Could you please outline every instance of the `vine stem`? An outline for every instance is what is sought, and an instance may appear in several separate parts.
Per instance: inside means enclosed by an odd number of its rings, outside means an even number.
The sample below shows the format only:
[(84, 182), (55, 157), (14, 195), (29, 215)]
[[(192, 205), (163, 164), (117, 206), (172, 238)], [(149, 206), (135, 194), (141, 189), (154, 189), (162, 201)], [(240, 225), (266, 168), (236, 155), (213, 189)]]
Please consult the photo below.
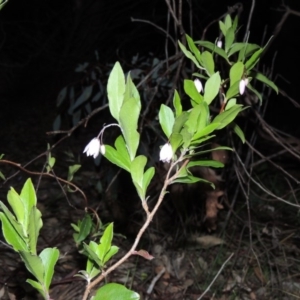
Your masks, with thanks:
[(138, 245), (141, 238), (148, 227), (153, 218), (161, 204), (163, 200), (166, 193), (167, 188), (177, 177), (182, 169), (186, 166), (190, 159), (185, 160), (181, 166), (172, 177), (171, 173), (173, 169), (183, 158), (183, 153), (178, 160), (172, 163), (169, 169), (157, 202), (153, 209), (147, 216), (146, 220), (144, 224), (140, 229), (131, 248), (123, 257), (104, 272), (101, 273), (94, 281), (87, 285), (85, 292), (83, 296), (82, 300), (87, 300), (90, 292), (92, 288), (93, 288), (98, 284), (109, 274), (119, 266), (125, 262), (131, 255), (133, 255)]

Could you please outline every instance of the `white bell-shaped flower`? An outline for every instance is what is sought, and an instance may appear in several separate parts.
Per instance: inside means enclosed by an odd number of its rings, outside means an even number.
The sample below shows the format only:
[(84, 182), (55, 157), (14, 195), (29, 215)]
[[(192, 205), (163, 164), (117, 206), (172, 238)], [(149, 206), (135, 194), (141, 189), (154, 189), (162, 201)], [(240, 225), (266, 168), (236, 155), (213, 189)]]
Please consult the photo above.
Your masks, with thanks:
[(246, 78), (244, 79), (242, 79), (239, 84), (239, 89), (240, 95), (243, 95), (245, 91), (245, 89), (248, 84), (248, 79)]
[(168, 164), (171, 160), (173, 156), (173, 152), (172, 147), (170, 144), (171, 143), (167, 143), (161, 148), (160, 153), (160, 161), (164, 162), (168, 162)]
[[(94, 159), (99, 155), (101, 147), (100, 142), (98, 138), (95, 138), (90, 141), (90, 142), (85, 148), (83, 152), (84, 154), (85, 152), (87, 156), (93, 156), (94, 158)], [(103, 144), (102, 146), (104, 146)], [(105, 150), (104, 151), (105, 153)], [(101, 152), (102, 154), (102, 151)]]
[(203, 91), (203, 87), (201, 82), (197, 77), (194, 81), (195, 86), (198, 92), (199, 93)]
[(222, 41), (220, 40), (217, 41), (217, 46), (218, 48), (222, 48)]

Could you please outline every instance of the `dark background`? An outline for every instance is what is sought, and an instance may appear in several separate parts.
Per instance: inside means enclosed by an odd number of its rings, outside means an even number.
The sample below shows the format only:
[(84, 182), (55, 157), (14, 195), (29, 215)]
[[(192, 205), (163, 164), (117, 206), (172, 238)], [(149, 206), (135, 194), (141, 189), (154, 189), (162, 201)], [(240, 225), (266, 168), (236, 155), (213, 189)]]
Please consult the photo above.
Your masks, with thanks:
[[(5, 137), (2, 141), (1, 153), (6, 151), (8, 126), (17, 121), (23, 120), (22, 128), (28, 123), (30, 127), (35, 126), (40, 127), (45, 123), (44, 131), (51, 130), (53, 120), (57, 114), (55, 106), (58, 93), (64, 87), (82, 79), (74, 70), (78, 64), (88, 62), (92, 65), (96, 63), (106, 76), (115, 60), (119, 60), (125, 69), (129, 71), (132, 57), (137, 54), (146, 56), (150, 54), (161, 59), (165, 59), (165, 35), (151, 25), (139, 22), (132, 22), (131, 18), (147, 20), (166, 29), (167, 6), (164, 0), (122, 1), (101, 0), (37, 1), (9, 0), (0, 13), (0, 136)], [(291, 14), (277, 32), (260, 63), (260, 70), (273, 69), (272, 78), (287, 94), (298, 102), (298, 82), (299, 54), (298, 36), (300, 17)], [(191, 34), (196, 40), (201, 38), (204, 28), (213, 20), (218, 18), (227, 11), (227, 7), (237, 4), (233, 1), (202, 0), (183, 1), (183, 25), (187, 33)], [(257, 1), (253, 14), (250, 30), (250, 42), (263, 45), (273, 34), (284, 13), (281, 6), (282, 1)], [(272, 92), (265, 117), (271, 124), (291, 133), (298, 135), (299, 131), (297, 124), (298, 110), (285, 98)], [(243, 8), (240, 15), (240, 38), (244, 36), (252, 1), (240, 1)], [(206, 33), (206, 39), (214, 41), (218, 34), (217, 24), (213, 24)], [(285, 1), (293, 10), (300, 10), (300, 5), (295, 1)], [(193, 33), (190, 32), (190, 7), (188, 3), (192, 4), (192, 15)], [(169, 56), (175, 51), (170, 45)], [(99, 54), (96, 60), (95, 50)], [(180, 39), (179, 35), (173, 38)]]

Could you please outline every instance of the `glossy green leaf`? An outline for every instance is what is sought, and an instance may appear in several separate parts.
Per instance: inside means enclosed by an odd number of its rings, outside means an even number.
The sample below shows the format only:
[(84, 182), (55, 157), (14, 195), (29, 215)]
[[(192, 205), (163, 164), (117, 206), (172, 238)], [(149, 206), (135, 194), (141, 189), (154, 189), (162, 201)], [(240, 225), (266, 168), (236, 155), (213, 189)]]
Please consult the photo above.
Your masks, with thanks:
[(201, 64), (201, 54), (198, 48), (195, 44), (193, 40), (190, 36), (186, 35), (186, 37), (188, 44), (189, 48), (196, 58), (199, 63)]
[(203, 97), (197, 90), (193, 80), (184, 79), (184, 90), (187, 95), (197, 104), (201, 103), (203, 101)]
[(131, 175), (133, 182), (138, 183), (138, 184), (141, 188), (143, 184), (143, 179), (144, 169), (147, 162), (147, 158), (143, 155), (138, 155), (140, 156), (135, 157), (131, 164)]
[(253, 54), (256, 50), (261, 49), (261, 47), (260, 46), (256, 44), (244, 43), (237, 43), (240, 44), (243, 46), (240, 50), (239, 48), (238, 61), (244, 61), (244, 59)]
[[(211, 76), (215, 73), (214, 68), (215, 68), (214, 61), (213, 57), (211, 53), (207, 51), (204, 51), (202, 54), (202, 59), (203, 65), (206, 71), (206, 73), (210, 76)], [(219, 49), (218, 46), (217, 48)]]
[(216, 44), (212, 43), (208, 41), (199, 41), (195, 42), (195, 43), (210, 50), (226, 60), (228, 63), (229, 61), (226, 52), (221, 48), (217, 47)]
[(25, 251), (19, 251), (20, 255), (24, 263), (29, 272), (34, 275), (37, 280), (42, 284), (44, 283), (44, 273), (45, 271), (42, 260), (39, 256), (29, 253)]
[(11, 207), (13, 212), (16, 217), (17, 221), (21, 224), (24, 224), (25, 220), (25, 209), (24, 204), (19, 194), (15, 191), (13, 187), (11, 187), (7, 195), (7, 199), (9, 204)]
[(221, 79), (219, 73), (220, 72), (217, 72), (211, 76), (207, 81), (205, 85), (204, 92), (204, 101), (209, 105), (214, 99), (218, 94), (220, 89)]
[(211, 133), (215, 130), (220, 126), (220, 123), (215, 123), (216, 122), (209, 124), (209, 125), (202, 129), (196, 132), (196, 133), (193, 137), (192, 139), (193, 141), (210, 134)]
[(128, 289), (124, 286), (120, 284), (114, 283), (108, 283), (98, 289), (94, 297), (93, 296), (93, 300), (139, 300), (140, 296), (135, 292)]
[(219, 23), (219, 27), (223, 35), (226, 36), (227, 29), (225, 25), (225, 23), (220, 20)]
[(42, 295), (44, 299), (45, 299), (49, 298), (46, 296), (48, 296), (46, 292), (45, 293), (44, 288), (39, 282), (29, 279), (27, 279), (26, 282), (28, 283)]
[(143, 189), (145, 192), (146, 193), (148, 187), (155, 173), (155, 169), (154, 167), (150, 167), (150, 169), (149, 167), (145, 173), (144, 172), (143, 179), (143, 183), (142, 185)]
[(105, 155), (104, 155), (110, 162), (127, 171), (130, 172), (130, 163), (128, 163), (127, 159), (115, 149), (109, 145), (105, 145)]
[[(99, 251), (97, 254), (96, 251), (98, 251), (98, 245), (94, 242), (92, 240), (88, 246), (86, 243), (83, 243), (84, 250), (87, 252), (88, 256), (91, 261), (87, 263), (87, 272), (91, 271), (93, 267), (94, 263), (96, 263), (101, 269), (103, 266), (103, 264), (99, 256), (100, 256)], [(95, 243), (96, 245), (96, 249), (93, 248), (95, 247), (92, 247)]]
[(167, 105), (162, 104), (159, 111), (159, 122), (161, 126), (163, 131), (167, 138), (169, 138), (172, 132), (172, 129), (174, 125), (175, 119), (174, 114), (170, 107), (166, 106)]
[(254, 52), (252, 56), (245, 62), (245, 67), (248, 73), (252, 68), (256, 67), (255, 66), (259, 61), (261, 55), (264, 49), (262, 48)]
[[(27, 251), (27, 248), (28, 249), (26, 240), (23, 235), (23, 231), (22, 226), (18, 223), (17, 222), (12, 214), (7, 210), (4, 211), (6, 212), (0, 212), (0, 217), (2, 224), (2, 229), (3, 235), (7, 243), (11, 245), (14, 249), (16, 251), (22, 251), (20, 250)], [(3, 205), (5, 205), (1, 202), (0, 201), (1, 207), (2, 211), (3, 209)]]
[(101, 261), (103, 262), (106, 254), (107, 254), (111, 247), (111, 244), (113, 236), (113, 223), (110, 223), (106, 228), (100, 240), (100, 244), (98, 247), (99, 253), (98, 251), (99, 256), (98, 256)]
[(245, 47), (245, 43), (236, 43), (232, 44), (232, 45), (227, 54), (228, 56), (229, 57), (235, 53), (239, 51)]
[(197, 177), (192, 175), (187, 175), (189, 176), (178, 178), (176, 178), (173, 182), (172, 180), (172, 184), (175, 183), (180, 183), (191, 184), (199, 182), (201, 182), (209, 184), (214, 188), (214, 185), (210, 182), (202, 178)]
[(178, 148), (182, 145), (183, 139), (181, 134), (180, 133), (176, 133), (174, 131), (171, 135), (170, 139), (169, 140), (172, 147), (174, 153), (176, 152)]
[(131, 161), (134, 159), (139, 143), (140, 135), (137, 130), (138, 120), (140, 113), (141, 106), (139, 101), (133, 98), (131, 98), (124, 102), (121, 108), (119, 117), (119, 121), (122, 131), (127, 147)]
[[(239, 83), (238, 81), (236, 82), (231, 86), (229, 88), (226, 93), (226, 99), (228, 100), (232, 98), (233, 97), (237, 96), (239, 93)], [(248, 88), (248, 85), (247, 86)]]
[(76, 243), (80, 243), (81, 242), (90, 234), (93, 224), (91, 216), (87, 213), (86, 213), (83, 218), (81, 224), (80, 222), (79, 232), (77, 236)]
[(187, 168), (193, 167), (195, 166), (208, 167), (219, 168), (223, 168), (224, 166), (224, 164), (218, 161), (212, 160), (202, 160), (200, 161), (192, 161), (187, 164)]
[(210, 113), (209, 108), (207, 102), (203, 102), (199, 104), (200, 108), (200, 114), (198, 126), (198, 131), (201, 130), (208, 125), (209, 120), (210, 116)]
[(225, 52), (227, 53), (231, 47), (234, 41), (235, 35), (234, 29), (231, 26), (227, 31), (225, 37)]
[(243, 132), (241, 128), (235, 123), (233, 125), (233, 129), (234, 131), (241, 140), (243, 144), (244, 142), (245, 144), (245, 137)]
[(56, 248), (45, 248), (39, 255), (40, 259), (41, 258), (44, 268), (44, 277), (43, 282), (45, 287), (48, 292), (53, 276), (54, 272), (54, 268), (58, 260), (59, 256), (59, 250)]
[(123, 71), (119, 62), (116, 62), (112, 70), (108, 79), (107, 88), (107, 92), (109, 103), (109, 107), (111, 115), (118, 121), (119, 121), (119, 116), (120, 112), (123, 102), (125, 90), (125, 77)]
[(236, 98), (232, 98), (228, 101), (227, 102), (225, 108), (225, 110), (229, 110), (231, 107), (235, 106), (237, 101), (236, 102)]
[(177, 117), (182, 114), (182, 109), (181, 100), (179, 95), (176, 89), (174, 92), (173, 101), (173, 105), (175, 109), (175, 116)]
[(244, 71), (244, 64), (242, 62), (238, 62), (234, 64), (230, 69), (229, 75), (230, 79), (230, 86), (237, 82), (240, 82), (243, 77)]
[(127, 99), (133, 98), (136, 99), (140, 104), (140, 96), (138, 91), (136, 87), (131, 78), (130, 73), (129, 72), (127, 78), (126, 82), (124, 98), (124, 102)]
[(120, 135), (115, 141), (115, 147), (118, 153), (122, 158), (122, 159), (126, 165), (127, 166), (130, 168), (131, 161), (130, 158), (125, 142), (125, 141), (122, 135)]
[(225, 23), (224, 21), (225, 25), (225, 26), (227, 30), (231, 28), (232, 26), (232, 20), (230, 14), (227, 14), (225, 18)]
[(29, 247), (30, 253), (35, 254), (35, 256), (37, 252), (36, 251), (37, 243), (39, 232), (42, 227), (43, 223), (42, 222), (41, 213), (37, 208), (35, 205), (34, 207), (32, 207), (29, 217), (28, 228), (28, 233)]
[(110, 260), (112, 256), (113, 256), (118, 252), (119, 248), (119, 247), (113, 245), (106, 254), (104, 258), (103, 263), (104, 264)]
[(32, 208), (35, 206), (37, 202), (36, 195), (34, 187), (30, 178), (28, 178), (25, 183), (22, 189), (20, 194), (21, 200), (23, 203), (25, 209), (24, 212), (24, 219), (23, 226), (25, 230), (27, 230), (30, 216)]
[(252, 77), (260, 81), (270, 87), (278, 94), (278, 88), (274, 83), (273, 81), (269, 80), (266, 76), (261, 73), (258, 72), (258, 73), (253, 74)]
[(213, 121), (212, 124), (214, 124), (216, 123), (220, 125), (216, 128), (219, 129), (221, 129), (225, 127), (233, 121), (241, 110), (246, 109), (241, 105), (235, 105), (229, 109), (225, 111), (224, 111), (216, 116)]
[(189, 115), (189, 113), (185, 111), (180, 115), (181, 116), (176, 117), (174, 125), (172, 131), (172, 133), (178, 133), (182, 130), (183, 126), (188, 119)]
[(180, 133), (182, 137), (183, 147), (184, 149), (188, 149), (191, 143), (191, 142), (193, 135), (191, 132), (190, 133), (186, 127), (182, 129)]
[(198, 105), (196, 106), (190, 110), (189, 117), (187, 121), (186, 121), (184, 126), (191, 135), (192, 135), (197, 131), (200, 117), (201, 109), (200, 105)]
[(201, 69), (201, 68), (203, 69), (193, 54), (188, 50), (186, 48), (179, 40), (178, 42), (179, 46), (181, 50), (187, 58), (188, 58), (193, 61), (193, 62), (197, 67), (197, 68)]

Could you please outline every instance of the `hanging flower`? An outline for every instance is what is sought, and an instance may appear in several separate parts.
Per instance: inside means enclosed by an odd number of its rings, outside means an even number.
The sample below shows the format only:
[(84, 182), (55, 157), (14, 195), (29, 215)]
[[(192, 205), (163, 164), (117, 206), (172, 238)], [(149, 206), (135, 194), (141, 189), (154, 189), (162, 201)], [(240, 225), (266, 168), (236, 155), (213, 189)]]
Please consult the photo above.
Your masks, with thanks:
[(203, 87), (201, 82), (197, 77), (194, 81), (195, 86), (198, 92), (199, 93), (203, 91)]
[(243, 95), (245, 91), (245, 89), (248, 84), (248, 79), (246, 78), (244, 79), (242, 79), (239, 84), (239, 89), (240, 95)]
[(104, 155), (105, 155), (105, 145), (101, 144), (100, 149), (101, 154)]
[(173, 156), (173, 152), (172, 147), (169, 142), (167, 143), (161, 148), (160, 153), (160, 161), (164, 162), (168, 162), (168, 164), (171, 160)]
[(101, 148), (102, 147), (104, 147), (104, 152), (105, 154), (105, 149), (104, 145), (100, 145), (100, 140), (97, 138), (93, 138), (85, 148), (83, 152), (84, 154), (85, 152), (87, 156), (93, 156), (94, 158), (94, 159), (99, 155), (100, 151), (100, 149), (102, 154), (103, 154)]
[(217, 47), (222, 48), (222, 42), (223, 41), (219, 40), (217, 42)]

